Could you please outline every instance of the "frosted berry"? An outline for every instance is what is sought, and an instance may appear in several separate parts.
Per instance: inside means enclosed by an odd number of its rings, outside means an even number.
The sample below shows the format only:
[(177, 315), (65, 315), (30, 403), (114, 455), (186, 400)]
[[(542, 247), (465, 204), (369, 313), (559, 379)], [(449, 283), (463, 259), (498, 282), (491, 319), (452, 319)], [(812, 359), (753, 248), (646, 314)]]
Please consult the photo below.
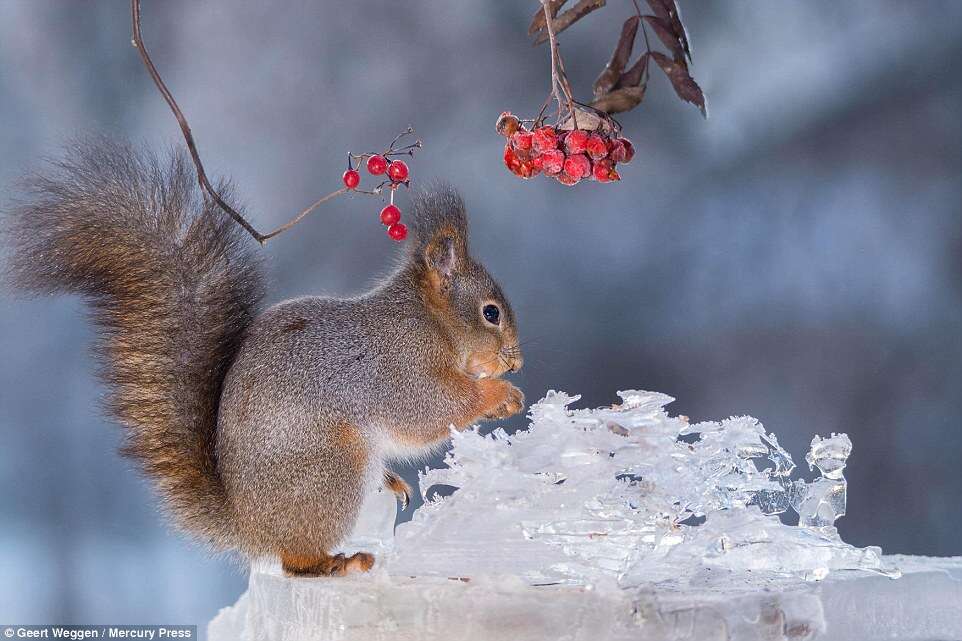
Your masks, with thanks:
[(373, 175), (379, 175), (384, 174), (388, 167), (388, 163), (385, 157), (381, 155), (373, 155), (368, 158), (366, 166), (369, 173)]
[(620, 180), (620, 177), (614, 169), (611, 160), (603, 159), (595, 162), (592, 168), (592, 175), (595, 180), (602, 183), (610, 182), (614, 180)]
[(512, 173), (517, 173), (521, 162), (512, 146), (509, 141), (509, 143), (505, 145), (503, 160), (505, 165)]
[(565, 161), (565, 154), (560, 150), (554, 149), (547, 151), (540, 155), (542, 168), (546, 175), (556, 175), (562, 171)]
[(360, 181), (360, 174), (356, 170), (350, 169), (345, 171), (342, 177), (343, 182), (346, 188), (350, 190), (354, 189), (359, 185)]
[(402, 223), (397, 222), (391, 225), (388, 229), (388, 234), (390, 238), (396, 241), (402, 241), (406, 238), (407, 234), (407, 227)]
[(568, 154), (579, 154), (585, 152), (589, 136), (587, 132), (580, 130), (573, 130), (567, 134), (564, 142), (565, 148)]
[(387, 170), (388, 177), (394, 182), (397, 183), (403, 182), (408, 178), (409, 170), (406, 164), (402, 161), (398, 160), (394, 160), (388, 165)]
[(401, 212), (399, 208), (393, 204), (389, 204), (380, 211), (380, 219), (383, 224), (389, 227), (398, 223), (401, 217)]
[(511, 141), (512, 145), (516, 150), (523, 151), (527, 151), (532, 148), (533, 140), (533, 135), (531, 132), (520, 130), (511, 136)]
[(571, 186), (579, 182), (580, 178), (575, 178), (564, 172), (561, 172), (555, 176), (556, 180), (561, 183), (567, 186)]
[(632, 158), (634, 157), (635, 151), (632, 143), (626, 138), (619, 138), (618, 140), (621, 142), (625, 149), (625, 158), (622, 162), (627, 163), (631, 162)]
[(579, 180), (584, 177), (588, 176), (591, 172), (591, 164), (587, 156), (580, 153), (569, 156), (564, 163), (564, 173), (571, 177)]
[(588, 139), (586, 145), (586, 151), (593, 160), (603, 159), (608, 153), (608, 148), (606, 140), (601, 136), (597, 134), (591, 134)]
[(615, 162), (625, 162), (625, 158), (627, 157), (627, 150), (622, 139), (611, 139), (608, 144), (608, 158)]
[(534, 149), (541, 153), (551, 150), (557, 149), (558, 141), (557, 133), (553, 127), (541, 127), (534, 131), (532, 140)]
[(506, 137), (510, 137), (520, 129), (520, 122), (518, 118), (509, 112), (503, 112), (499, 117), (496, 123), (496, 129), (499, 134)]
[(527, 179), (531, 178), (541, 173), (541, 166), (540, 166), (531, 160), (527, 161), (522, 161), (516, 173), (522, 178)]

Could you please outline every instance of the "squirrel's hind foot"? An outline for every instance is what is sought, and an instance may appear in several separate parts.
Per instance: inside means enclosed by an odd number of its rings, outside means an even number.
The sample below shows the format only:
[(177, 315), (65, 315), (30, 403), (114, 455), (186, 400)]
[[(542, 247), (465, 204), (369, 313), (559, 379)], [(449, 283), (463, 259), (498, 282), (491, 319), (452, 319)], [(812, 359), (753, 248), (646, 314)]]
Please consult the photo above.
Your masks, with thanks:
[(395, 473), (385, 469), (383, 477), (384, 483), (384, 487), (393, 492), (400, 504), (402, 511), (406, 509), (409, 504), (412, 493), (412, 490), (408, 483)]
[(375, 560), (374, 555), (364, 552), (359, 552), (347, 557), (341, 553), (334, 555), (322, 554), (314, 556), (289, 555), (281, 554), (282, 565), (285, 575), (291, 577), (320, 577), (343, 576), (353, 571), (362, 572), (367, 572), (373, 567)]

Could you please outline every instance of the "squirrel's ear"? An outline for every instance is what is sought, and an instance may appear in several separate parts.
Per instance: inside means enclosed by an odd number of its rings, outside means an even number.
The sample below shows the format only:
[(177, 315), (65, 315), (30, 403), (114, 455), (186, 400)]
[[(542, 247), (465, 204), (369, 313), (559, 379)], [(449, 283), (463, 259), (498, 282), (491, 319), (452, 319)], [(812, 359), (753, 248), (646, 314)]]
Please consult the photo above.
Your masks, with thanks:
[(435, 272), (443, 280), (449, 279), (459, 266), (459, 260), (456, 243), (454, 236), (442, 232), (427, 244), (424, 257), (428, 267)]
[(449, 285), (452, 274), (463, 268), (468, 259), (467, 236), (467, 221), (463, 203), (457, 193), (451, 188), (442, 186), (428, 193), (422, 193), (415, 199), (413, 221), (417, 239), (416, 250), (431, 276), (432, 284), (442, 291)]

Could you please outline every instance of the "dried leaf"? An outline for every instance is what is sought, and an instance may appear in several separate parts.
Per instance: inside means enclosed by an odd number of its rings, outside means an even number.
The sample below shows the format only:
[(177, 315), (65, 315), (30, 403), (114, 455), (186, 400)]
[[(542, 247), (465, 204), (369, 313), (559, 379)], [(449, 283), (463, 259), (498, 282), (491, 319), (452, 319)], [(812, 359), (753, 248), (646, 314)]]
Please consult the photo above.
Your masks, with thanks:
[[(687, 32), (682, 22), (679, 8), (675, 0), (646, 0), (656, 17), (663, 22), (663, 25), (668, 27), (675, 37), (685, 55), (691, 62), (691, 55)], [(675, 47), (671, 45), (659, 34), (659, 38), (675, 53)], [(681, 60), (682, 56), (678, 53), (676, 60)]]
[(678, 36), (669, 23), (655, 16), (645, 15), (644, 18), (645, 22), (651, 26), (660, 40), (672, 54), (675, 60), (683, 59), (684, 51)]
[(682, 99), (696, 105), (701, 111), (703, 116), (707, 118), (707, 111), (704, 94), (701, 89), (689, 74), (687, 67), (683, 62), (678, 62), (671, 59), (659, 52), (651, 52), (651, 56), (669, 79), (678, 96)]
[[(528, 35), (533, 36), (539, 31), (545, 28), (545, 14), (542, 6), (539, 6), (539, 8), (534, 15), (528, 30)], [(554, 18), (556, 16), (560, 8), (564, 5), (567, 0), (549, 0), (549, 11)]]
[(594, 101), (591, 105), (594, 108), (609, 114), (619, 113), (631, 110), (640, 104), (644, 97), (646, 89), (645, 85), (640, 86), (624, 87), (611, 92)]
[(647, 0), (648, 5), (650, 6), (654, 14), (659, 18), (663, 20), (670, 21), (670, 7), (660, 0)]
[(649, 58), (648, 53), (644, 53), (639, 59), (630, 69), (622, 74), (616, 83), (615, 88), (633, 87), (640, 85), (646, 71)]
[[(557, 16), (553, 21), (555, 35), (559, 34), (584, 16), (606, 5), (606, 0), (580, 0), (576, 5)], [(535, 45), (539, 45), (549, 40), (549, 36), (546, 28), (542, 28), (534, 43)]]
[(617, 83), (631, 54), (639, 23), (639, 16), (632, 16), (624, 22), (619, 40), (609, 62), (595, 82), (593, 87), (595, 97), (598, 98), (611, 90)]
[(690, 46), (687, 31), (682, 21), (679, 7), (678, 6), (676, 0), (661, 0), (669, 9), (671, 17), (671, 25), (681, 45), (683, 50), (689, 61), (692, 61)]

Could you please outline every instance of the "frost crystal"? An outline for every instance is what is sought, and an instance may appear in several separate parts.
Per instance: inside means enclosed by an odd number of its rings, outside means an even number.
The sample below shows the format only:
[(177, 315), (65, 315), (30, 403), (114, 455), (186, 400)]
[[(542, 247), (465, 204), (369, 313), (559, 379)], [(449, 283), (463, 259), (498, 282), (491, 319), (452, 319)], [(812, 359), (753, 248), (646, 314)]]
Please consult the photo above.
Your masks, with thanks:
[[(754, 418), (742, 417), (690, 425), (685, 418), (669, 417), (663, 408), (674, 399), (660, 393), (621, 391), (622, 404), (608, 408), (573, 410), (567, 407), (579, 398), (552, 391), (530, 410), (531, 427), (511, 436), (498, 429), (486, 438), (474, 430), (454, 434), (446, 469), (426, 471), (420, 479), (426, 502), (411, 522), (397, 528), (393, 571), (464, 576), (495, 573), (516, 574), (533, 583), (586, 584), (607, 576), (624, 588), (657, 582), (680, 585), (695, 579), (703, 583), (707, 571), (747, 574), (752, 584), (791, 576), (821, 580), (832, 570), (851, 569), (896, 574), (897, 570), (883, 566), (878, 548), (857, 549), (842, 542), (832, 524), (845, 512), (846, 485), (842, 473), (852, 445), (844, 434), (814, 439), (806, 461), (822, 475), (811, 483), (791, 478), (796, 469), (791, 455)], [(786, 525), (777, 515), (792, 510), (798, 513), (800, 527)], [(436, 485), (458, 488), (447, 498), (434, 498)]]

